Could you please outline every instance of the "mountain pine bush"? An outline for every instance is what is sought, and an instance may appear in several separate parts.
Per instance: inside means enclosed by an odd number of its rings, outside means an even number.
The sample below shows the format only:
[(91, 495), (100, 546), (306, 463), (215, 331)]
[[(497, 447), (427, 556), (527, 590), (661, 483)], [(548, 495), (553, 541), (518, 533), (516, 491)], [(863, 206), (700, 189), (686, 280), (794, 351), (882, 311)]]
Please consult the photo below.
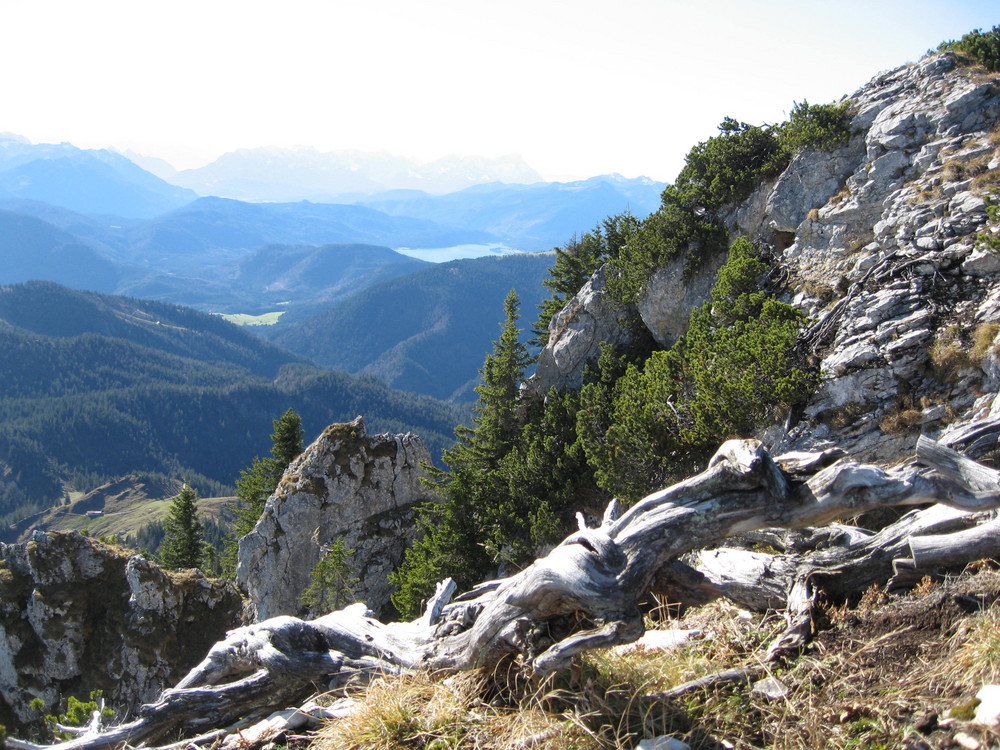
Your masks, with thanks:
[(987, 71), (994, 72), (1000, 71), (1000, 25), (993, 27), (990, 31), (984, 32), (980, 29), (976, 29), (964, 35), (960, 39), (942, 42), (938, 47), (939, 51), (953, 51), (973, 62), (983, 66)]

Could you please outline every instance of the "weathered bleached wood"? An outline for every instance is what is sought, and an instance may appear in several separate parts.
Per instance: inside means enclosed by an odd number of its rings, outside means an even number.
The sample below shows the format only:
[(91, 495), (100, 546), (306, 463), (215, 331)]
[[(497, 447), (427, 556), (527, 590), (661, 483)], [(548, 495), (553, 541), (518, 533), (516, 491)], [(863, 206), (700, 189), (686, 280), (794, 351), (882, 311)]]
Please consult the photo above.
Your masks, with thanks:
[(937, 568), (954, 567), (983, 559), (1000, 557), (1000, 519), (993, 520), (975, 527), (954, 533), (914, 537), (909, 540), (911, 557), (917, 570), (931, 570)]
[(993, 506), (989, 499), (1000, 490), (1000, 471), (990, 468), (922, 435), (917, 442), (917, 459), (938, 473), (948, 477), (961, 486), (976, 493), (982, 493), (984, 497), (984, 508), (975, 508), (967, 507), (967, 509), (985, 509)]
[[(619, 517), (607, 512), (599, 528), (579, 528), (548, 554), (514, 576), (485, 584), (448, 602), (444, 594), (419, 621), (384, 625), (368, 617), (361, 604), (307, 622), (284, 616), (231, 632), (173, 689), (140, 710), (138, 720), (93, 737), (57, 745), (62, 750), (95, 750), (156, 739), (176, 729), (200, 734), (245, 715), (293, 705), (316, 686), (344, 685), (348, 680), (415, 669), (455, 671), (494, 666), (509, 658), (541, 676), (563, 668), (581, 651), (635, 641), (644, 632), (639, 604), (661, 572), (677, 564), (680, 555), (715, 545), (732, 536), (770, 527), (796, 528), (826, 523), (889, 505), (915, 505), (941, 501), (957, 508), (978, 510), (1000, 504), (1000, 486), (985, 488), (982, 473), (971, 469), (957, 453), (936, 445), (917, 451), (925, 468), (913, 465), (884, 469), (827, 454), (814, 460), (801, 456), (787, 459), (788, 475), (757, 441), (737, 440), (724, 444), (704, 472), (647, 497)], [(808, 564), (822, 567), (829, 581), (849, 581), (860, 560), (875, 559), (904, 541), (902, 525), (870, 536), (833, 534), (840, 541), (826, 563), (819, 548)], [(786, 643), (775, 645), (776, 652), (797, 647), (804, 637), (816, 570), (808, 575), (797, 561), (784, 604), (793, 610)], [(723, 586), (709, 581), (706, 590)]]
[(441, 612), (444, 606), (449, 603), (452, 598), (457, 587), (457, 585), (453, 579), (449, 577), (440, 582), (436, 586), (435, 593), (428, 602), (425, 608), (424, 619), (424, 623), (429, 626), (437, 623), (441, 616)]
[[(683, 572), (671, 565), (663, 570), (655, 585), (669, 591), (676, 601), (698, 600), (702, 602), (724, 596), (747, 608), (756, 610), (783, 609), (789, 606), (789, 595), (796, 581), (805, 577), (819, 576), (827, 593), (837, 598), (862, 591), (873, 583), (886, 581), (893, 572), (893, 566), (916, 545), (936, 534), (945, 539), (976, 525), (976, 517), (967, 512), (935, 504), (925, 509), (912, 511), (877, 533), (851, 527), (838, 526), (825, 529), (811, 529), (810, 541), (804, 542), (802, 538), (790, 540), (790, 552), (764, 552), (725, 547), (699, 551), (683, 558), (690, 570)], [(771, 534), (770, 543), (779, 544), (783, 541)], [(966, 559), (954, 561), (959, 564), (971, 561)]]

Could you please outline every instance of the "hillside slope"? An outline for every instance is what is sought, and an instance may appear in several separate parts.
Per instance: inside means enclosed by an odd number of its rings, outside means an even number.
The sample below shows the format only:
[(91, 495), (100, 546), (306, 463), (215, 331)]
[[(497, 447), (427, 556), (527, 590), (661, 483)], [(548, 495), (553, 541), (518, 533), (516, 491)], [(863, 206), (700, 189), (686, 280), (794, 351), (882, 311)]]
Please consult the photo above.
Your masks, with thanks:
[[(954, 54), (945, 53), (881, 74), (844, 102), (851, 114), (849, 139), (831, 148), (800, 147), (780, 172), (752, 184), (745, 199), (723, 206), (715, 215), (730, 239), (743, 235), (769, 250), (771, 288), (810, 320), (800, 345), (820, 375), (819, 389), (795, 412), (763, 433), (774, 446), (802, 448), (837, 444), (866, 459), (897, 460), (911, 452), (917, 433), (957, 438), (964, 421), (993, 414), (998, 381), (996, 335), (1000, 327), (1000, 267), (995, 250), (999, 228), (996, 205), (1000, 191), (1000, 98), (995, 75), (960, 64)], [(634, 308), (646, 331), (665, 349), (677, 340), (692, 308), (706, 300), (721, 259), (682, 255), (660, 265), (644, 280)], [(533, 383), (543, 393), (551, 384), (578, 383), (583, 362), (596, 360), (598, 352), (582, 329), (616, 328), (615, 314), (600, 306), (608, 290), (591, 286), (555, 319)]]
[(114, 262), (103, 256), (77, 237), (35, 217), (10, 211), (0, 210), (0, 256), (4, 260), (0, 269), (0, 283), (18, 283), (36, 279), (41, 279), (104, 292), (114, 292), (123, 272)]
[(172, 305), (73, 291), (53, 284), (37, 283), (0, 288), (0, 516), (19, 513), (25, 507), (50, 504), (63, 494), (61, 483), (69, 478), (86, 489), (105, 479), (137, 471), (156, 472), (189, 478), (211, 489), (230, 484), (255, 455), (265, 454), (272, 421), (291, 406), (301, 415), (307, 434), (316, 434), (331, 422), (348, 420), (363, 413), (378, 430), (419, 431), (435, 453), (449, 443), (460, 414), (444, 404), (391, 390), (374, 379), (323, 371), (219, 318)]
[(0, 138), (0, 197), (44, 202), (77, 212), (133, 218), (149, 218), (184, 205), (198, 197), (194, 191), (168, 183), (141, 168), (123, 156), (112, 151), (79, 149), (69, 144), (32, 144), (26, 140), (3, 134)]
[(273, 341), (330, 368), (375, 375), (393, 387), (452, 401), (474, 401), (479, 370), (503, 319), (503, 300), (512, 288), (520, 295), (522, 314), (529, 323), (535, 317), (535, 307), (546, 294), (542, 283), (554, 258), (551, 254), (521, 254), (502, 257), (490, 257), (461, 260), (435, 266), (372, 286), (305, 321), (275, 328)]
[(487, 232), (519, 250), (542, 252), (562, 244), (575, 234), (588, 230), (608, 216), (629, 212), (641, 219), (657, 208), (664, 185), (644, 178), (626, 179), (616, 175), (604, 175), (580, 181), (564, 183), (508, 184), (479, 185), (446, 195), (438, 196), (402, 191), (369, 197), (358, 203), (392, 215), (413, 217)]

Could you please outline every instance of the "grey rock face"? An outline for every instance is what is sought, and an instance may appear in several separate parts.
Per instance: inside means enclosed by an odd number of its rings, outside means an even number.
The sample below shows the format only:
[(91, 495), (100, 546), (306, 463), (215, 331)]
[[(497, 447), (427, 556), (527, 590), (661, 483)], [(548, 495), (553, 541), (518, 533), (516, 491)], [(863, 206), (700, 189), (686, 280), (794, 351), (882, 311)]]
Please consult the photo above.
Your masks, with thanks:
[[(834, 441), (853, 456), (888, 462), (912, 451), (917, 431), (935, 436), (950, 426), (1000, 411), (993, 350), (974, 352), (974, 340), (989, 336), (985, 326), (1000, 322), (1000, 262), (996, 253), (984, 248), (979, 234), (1000, 235), (1000, 222), (990, 218), (989, 205), (1000, 202), (1000, 90), (993, 77), (957, 65), (954, 57), (946, 52), (880, 75), (850, 97), (853, 134), (848, 144), (829, 152), (809, 147), (798, 152), (781, 175), (758, 186), (749, 198), (716, 216), (733, 239), (740, 234), (775, 247), (789, 293), (786, 298), (812, 319), (805, 347), (820, 367), (822, 383), (791, 431), (773, 426), (764, 433), (774, 448), (813, 449)], [(595, 353), (613, 314), (589, 302), (594, 289), (587, 289), (563, 310), (538, 361), (542, 383), (572, 383), (580, 362)], [(661, 346), (668, 347), (684, 332), (691, 309), (707, 297), (721, 258), (706, 274), (684, 277), (682, 262), (673, 261), (655, 273), (641, 293), (638, 308), (643, 322)], [(941, 365), (941, 350), (950, 339), (960, 352), (949, 366)]]
[[(1000, 118), (1000, 98), (994, 86), (974, 73), (956, 67), (952, 56), (938, 55), (882, 75), (854, 95), (855, 127), (862, 131), (863, 155), (846, 180), (844, 189), (798, 223), (794, 243), (783, 253), (796, 303), (815, 320), (809, 343), (820, 361), (823, 383), (805, 410), (805, 420), (785, 438), (794, 448), (834, 441), (851, 454), (871, 460), (891, 460), (911, 451), (918, 430), (935, 436), (950, 423), (985, 415), (993, 399), (979, 396), (989, 386), (988, 357), (971, 355), (976, 328), (998, 321), (995, 301), (1000, 295), (1000, 264), (992, 254), (976, 249), (978, 232), (989, 228), (986, 193), (1000, 183), (1000, 158), (992, 131)], [(943, 366), (940, 352), (948, 341), (954, 341), (954, 366)], [(769, 201), (776, 207), (797, 202), (793, 191)], [(780, 193), (787, 171), (774, 190)], [(794, 219), (798, 214), (793, 210), (783, 212)]]
[(0, 546), (0, 721), (10, 727), (39, 718), (28, 706), (33, 698), (40, 698), (48, 709), (69, 695), (85, 698), (91, 690), (102, 690), (107, 701), (121, 710), (134, 711), (140, 704), (154, 700), (162, 690), (178, 681), (229, 629), (240, 626), (244, 601), (229, 581), (205, 578), (199, 571), (166, 572), (138, 555), (130, 555), (76, 533), (36, 532), (29, 542)]
[(779, 232), (795, 232), (811, 210), (821, 207), (840, 190), (848, 176), (853, 173), (864, 156), (864, 143), (862, 138), (854, 137), (850, 143), (831, 152), (815, 149), (801, 149), (792, 159), (789, 165), (779, 177), (768, 197), (764, 213), (767, 225), (771, 230)]
[(691, 311), (709, 299), (716, 274), (725, 261), (725, 254), (718, 254), (701, 264), (697, 271), (685, 273), (686, 256), (677, 257), (655, 272), (646, 284), (639, 299), (638, 306), (641, 319), (659, 345), (665, 348), (672, 346), (687, 330)]
[(623, 346), (631, 340), (631, 334), (619, 321), (620, 316), (629, 312), (611, 299), (606, 290), (605, 269), (601, 268), (549, 323), (549, 343), (539, 354), (534, 375), (525, 382), (525, 389), (544, 397), (551, 387), (580, 387), (586, 364), (596, 361), (600, 353), (600, 343), (606, 342), (614, 347)]
[(363, 601), (376, 613), (388, 606), (391, 589), (386, 577), (399, 565), (406, 547), (416, 535), (414, 520), (417, 506), (437, 498), (420, 480), (426, 475), (420, 464), (430, 462), (430, 456), (420, 439), (412, 434), (367, 436), (361, 417), (349, 423), (332, 425), (289, 466), (253, 531), (239, 542), (237, 581), (249, 594), (258, 621), (281, 614), (304, 614), (299, 599), (310, 582), (310, 575), (321, 556), (321, 549), (340, 539), (353, 552), (349, 564), (360, 581), (354, 592), (357, 601)]

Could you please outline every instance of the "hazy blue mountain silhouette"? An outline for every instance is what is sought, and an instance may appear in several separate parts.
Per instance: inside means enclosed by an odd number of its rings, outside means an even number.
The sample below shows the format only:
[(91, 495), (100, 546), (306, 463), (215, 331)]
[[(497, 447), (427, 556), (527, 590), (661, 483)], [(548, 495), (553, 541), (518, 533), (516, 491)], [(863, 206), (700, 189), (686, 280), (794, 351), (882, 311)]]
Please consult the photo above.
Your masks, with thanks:
[(474, 186), (458, 192), (438, 196), (416, 191), (392, 191), (361, 200), (360, 204), (397, 216), (408, 216), (438, 222), (447, 220), (450, 224), (489, 233), (516, 249), (528, 251), (544, 251), (563, 244), (573, 235), (591, 229), (606, 217), (629, 211), (637, 217), (644, 217), (658, 207), (665, 184), (641, 178), (629, 180), (614, 174), (576, 182), (521, 185), (493, 184)]
[(32, 216), (0, 210), (0, 283), (9, 284), (38, 279), (44, 279), (80, 288), (106, 292), (115, 291), (122, 275), (118, 265), (104, 257), (73, 235)]
[(104, 150), (83, 150), (68, 144), (32, 144), (12, 137), (0, 137), (0, 196), (40, 201), (82, 213), (138, 218), (149, 218), (179, 207), (195, 199), (198, 195), (190, 190), (168, 183), (144, 170), (120, 154)]

